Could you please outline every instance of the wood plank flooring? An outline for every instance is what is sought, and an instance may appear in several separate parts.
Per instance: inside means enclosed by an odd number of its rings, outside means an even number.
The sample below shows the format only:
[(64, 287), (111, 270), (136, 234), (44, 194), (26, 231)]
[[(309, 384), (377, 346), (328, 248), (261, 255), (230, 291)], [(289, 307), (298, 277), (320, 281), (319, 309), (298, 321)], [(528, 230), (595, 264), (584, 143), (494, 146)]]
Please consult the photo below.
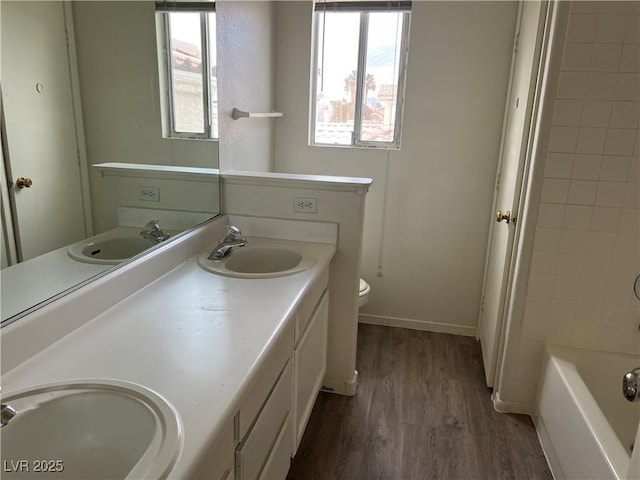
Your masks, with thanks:
[(494, 410), (484, 379), (480, 347), (474, 338), (362, 324), (359, 326), (357, 367), (359, 372), (359, 385), (356, 397), (320, 393), (297, 454), (292, 463), (287, 480), (455, 479), (552, 479), (530, 418), (523, 415), (501, 414)]

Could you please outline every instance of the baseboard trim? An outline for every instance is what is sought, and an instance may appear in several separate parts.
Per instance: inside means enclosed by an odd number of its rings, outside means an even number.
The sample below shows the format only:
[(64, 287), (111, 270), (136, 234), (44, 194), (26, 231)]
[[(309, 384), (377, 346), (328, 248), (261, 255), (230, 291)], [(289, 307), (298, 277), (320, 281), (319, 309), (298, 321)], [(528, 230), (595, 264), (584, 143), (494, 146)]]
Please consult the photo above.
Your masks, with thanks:
[(356, 370), (352, 379), (348, 381), (338, 381), (325, 378), (320, 391), (330, 393), (342, 395), (347, 396), (353, 396), (356, 394), (358, 382), (358, 374), (357, 370)]
[(533, 421), (538, 437), (540, 443), (548, 465), (551, 471), (554, 480), (563, 480), (567, 478), (561, 466), (543, 421), (537, 410), (532, 417)]
[(429, 321), (425, 321), (392, 317), (386, 317), (374, 315), (359, 314), (359, 323), (396, 327), (450, 334), (468, 336), (476, 336), (477, 330), (477, 326), (471, 326), (452, 324), (448, 324)]
[(508, 413), (523, 414), (531, 416), (532, 414), (532, 406), (528, 403), (523, 402), (505, 401), (501, 399), (498, 392), (494, 392), (491, 397), (492, 401), (493, 401), (494, 409), (500, 413)]

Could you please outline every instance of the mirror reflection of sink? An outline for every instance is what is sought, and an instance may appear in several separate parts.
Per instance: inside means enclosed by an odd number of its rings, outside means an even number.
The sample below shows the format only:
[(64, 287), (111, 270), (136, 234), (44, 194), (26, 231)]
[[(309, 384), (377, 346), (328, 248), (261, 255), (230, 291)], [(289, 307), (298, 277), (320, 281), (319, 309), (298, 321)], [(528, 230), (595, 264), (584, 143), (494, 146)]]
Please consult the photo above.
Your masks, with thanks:
[(127, 227), (119, 227), (119, 228), (103, 233), (74, 244), (70, 246), (68, 252), (70, 257), (81, 262), (88, 263), (114, 265), (122, 262), (156, 245), (153, 241), (143, 238), (139, 234), (142, 229), (131, 228)]
[(250, 240), (245, 247), (234, 247), (229, 255), (220, 260), (214, 260), (208, 259), (210, 252), (203, 253), (198, 260), (201, 267), (211, 272), (221, 275), (242, 278), (269, 278), (290, 275), (303, 271), (314, 265), (315, 260), (301, 250), (287, 245), (273, 244)]
[(0, 431), (2, 446), (3, 478), (26, 478), (31, 479), (49, 477), (60, 479), (110, 479), (165, 478), (177, 460), (182, 444), (181, 423), (174, 408), (163, 398), (140, 385), (110, 380), (84, 380), (79, 382), (44, 385), (3, 395), (2, 402), (16, 408), (17, 414)]

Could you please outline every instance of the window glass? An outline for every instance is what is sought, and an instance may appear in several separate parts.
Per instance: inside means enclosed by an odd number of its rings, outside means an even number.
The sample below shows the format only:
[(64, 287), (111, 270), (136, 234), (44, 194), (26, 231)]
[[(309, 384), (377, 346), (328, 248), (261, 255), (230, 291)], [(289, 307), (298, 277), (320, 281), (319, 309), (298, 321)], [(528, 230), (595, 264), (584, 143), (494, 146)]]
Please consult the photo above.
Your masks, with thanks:
[(360, 22), (360, 13), (352, 13), (330, 12), (325, 14), (318, 14), (318, 44), (316, 90), (316, 105), (315, 110), (316, 118), (314, 139), (316, 143), (346, 145), (351, 145), (353, 135), (356, 97), (356, 81), (358, 61), (358, 49)]
[(172, 105), (174, 128), (175, 132), (186, 132), (205, 133), (204, 90), (202, 70), (203, 66), (201, 23), (200, 14), (191, 12), (172, 12), (169, 16), (169, 39), (171, 54)]
[(370, 12), (369, 17), (366, 62), (364, 80), (364, 99), (362, 111), (362, 126), (360, 138), (362, 141), (393, 142), (395, 137), (395, 132), (397, 101), (403, 26), (403, 14), (399, 12)]

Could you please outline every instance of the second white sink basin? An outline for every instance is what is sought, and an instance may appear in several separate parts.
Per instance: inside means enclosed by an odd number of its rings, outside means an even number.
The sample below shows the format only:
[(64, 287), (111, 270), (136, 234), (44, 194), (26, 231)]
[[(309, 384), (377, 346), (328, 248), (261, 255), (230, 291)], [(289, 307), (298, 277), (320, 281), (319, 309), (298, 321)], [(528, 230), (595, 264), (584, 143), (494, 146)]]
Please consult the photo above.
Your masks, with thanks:
[(270, 278), (294, 274), (305, 270), (314, 265), (315, 259), (301, 249), (286, 243), (267, 242), (254, 239), (250, 239), (247, 245), (243, 247), (234, 247), (231, 253), (220, 260), (213, 260), (208, 258), (210, 252), (206, 252), (199, 257), (198, 262), (204, 269), (220, 275), (242, 278)]
[(1, 401), (16, 409), (17, 413), (1, 431), (3, 471), (2, 478), (120, 479), (166, 478), (178, 457), (183, 443), (181, 423), (173, 407), (159, 395), (139, 385), (111, 380), (85, 380), (75, 383), (62, 383), (45, 385), (4, 395)]
[(118, 228), (95, 236), (70, 246), (68, 252), (70, 257), (81, 262), (88, 263), (114, 265), (122, 262), (158, 244), (139, 235), (141, 229), (125, 227), (118, 227)]

